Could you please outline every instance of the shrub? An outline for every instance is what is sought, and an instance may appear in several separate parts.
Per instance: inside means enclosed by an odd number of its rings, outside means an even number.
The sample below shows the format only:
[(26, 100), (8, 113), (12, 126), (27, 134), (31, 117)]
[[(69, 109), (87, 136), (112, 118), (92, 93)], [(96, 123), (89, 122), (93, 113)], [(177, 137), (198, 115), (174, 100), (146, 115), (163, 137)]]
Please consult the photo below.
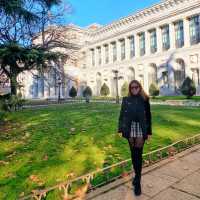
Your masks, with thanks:
[(105, 84), (107, 83), (104, 83), (101, 88), (100, 92), (101, 96), (108, 96), (110, 93), (109, 87)]
[(88, 86), (84, 89), (83, 93), (83, 97), (85, 97), (90, 96), (91, 98), (92, 94), (92, 91), (90, 87)]
[(126, 82), (125, 81), (121, 88), (121, 96), (123, 96), (123, 97), (128, 95), (128, 83)]
[(151, 83), (149, 88), (149, 92), (150, 96), (153, 96), (151, 97), (156, 98), (154, 97), (159, 95), (159, 90), (158, 86), (154, 83)]
[(192, 96), (196, 94), (196, 88), (194, 83), (193, 80), (192, 80), (188, 77), (187, 76), (183, 83), (180, 89), (182, 94), (186, 96), (188, 99), (192, 97)]
[(14, 95), (6, 96), (6, 97), (1, 99), (2, 105), (1, 104), (2, 110), (7, 111), (16, 111), (20, 109), (21, 109), (25, 102), (25, 99), (23, 99), (21, 94), (17, 94), (19, 95)]
[(4, 122), (6, 113), (5, 112), (0, 110), (0, 124), (2, 124)]
[(4, 121), (5, 115), (5, 111), (3, 109), (3, 102), (4, 101), (0, 100), (0, 124)]
[(73, 98), (77, 96), (77, 91), (75, 87), (73, 85), (69, 92), (69, 96)]
[(89, 103), (89, 100), (92, 95), (92, 91), (90, 87), (88, 86), (84, 89), (83, 93), (83, 97), (85, 97), (87, 103)]

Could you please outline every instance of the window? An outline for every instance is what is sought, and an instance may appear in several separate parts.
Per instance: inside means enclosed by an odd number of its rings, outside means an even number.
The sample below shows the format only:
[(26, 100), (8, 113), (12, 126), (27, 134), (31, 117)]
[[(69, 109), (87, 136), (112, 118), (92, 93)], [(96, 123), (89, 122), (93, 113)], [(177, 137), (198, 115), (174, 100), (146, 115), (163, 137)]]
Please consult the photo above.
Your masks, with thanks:
[(139, 40), (140, 50), (140, 56), (143, 56), (145, 53), (145, 33), (141, 33), (139, 36)]
[(125, 58), (125, 40), (123, 39), (124, 40), (120, 40), (121, 48), (121, 60), (124, 60)]
[(53, 83), (52, 81), (54, 92), (53, 96), (54, 94), (54, 96), (57, 95), (57, 72), (55, 68), (53, 68), (52, 73), (52, 79)]
[(49, 92), (49, 96), (55, 96), (57, 93), (57, 74), (56, 69), (52, 67), (53, 68), (49, 71), (48, 78), (48, 83), (49, 89), (48, 87)]
[(95, 66), (95, 53), (94, 49), (91, 50), (92, 56), (92, 66)]
[(39, 74), (41, 75), (37, 78), (39, 78), (38, 81), (38, 93), (39, 97), (43, 97), (44, 95), (44, 75), (43, 74)]
[(130, 58), (133, 58), (135, 55), (135, 47), (134, 36), (132, 36), (129, 38), (130, 44)]
[(151, 53), (155, 53), (157, 50), (157, 39), (156, 30), (152, 30), (150, 33), (150, 49)]
[(111, 45), (113, 45), (113, 61), (114, 63), (117, 59), (117, 49), (116, 42), (115, 42)]
[(189, 25), (190, 29), (190, 39), (191, 45), (196, 44), (200, 42), (200, 23), (199, 16), (195, 16), (191, 18), (190, 21)]
[(109, 46), (107, 45), (105, 45), (105, 62), (106, 64), (109, 63)]
[(39, 79), (38, 75), (33, 75), (33, 79), (32, 92), (32, 96), (33, 98), (37, 98), (38, 96), (38, 88), (39, 90), (38, 85), (38, 79)]
[(194, 81), (196, 88), (200, 83), (200, 74), (199, 69), (193, 69), (192, 74), (192, 80)]
[(168, 50), (170, 48), (170, 44), (169, 29), (169, 25), (165, 25), (167, 26), (162, 27), (162, 42), (163, 50)]
[(174, 24), (175, 28), (175, 40), (176, 48), (180, 48), (184, 46), (184, 34), (183, 25), (183, 21), (178, 21), (180, 22), (177, 22)]
[(100, 66), (102, 62), (101, 55), (101, 47), (99, 47), (97, 48), (98, 52), (98, 63)]

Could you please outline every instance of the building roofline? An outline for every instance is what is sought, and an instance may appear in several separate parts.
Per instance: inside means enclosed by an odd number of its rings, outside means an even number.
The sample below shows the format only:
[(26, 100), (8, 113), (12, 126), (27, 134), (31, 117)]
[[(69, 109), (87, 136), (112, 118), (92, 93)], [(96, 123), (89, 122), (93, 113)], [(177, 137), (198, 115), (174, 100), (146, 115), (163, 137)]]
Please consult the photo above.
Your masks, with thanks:
[(172, 6), (183, 2), (187, 0), (163, 0), (158, 3), (154, 4), (151, 6), (147, 7), (143, 9), (141, 9), (127, 16), (123, 17), (108, 24), (103, 26), (96, 30), (90, 30), (89, 33), (92, 36), (101, 32), (104, 31), (108, 30), (115, 26), (121, 26), (121, 24), (125, 24), (133, 21), (138, 20), (138, 17), (145, 16), (145, 17), (160, 11), (165, 7)]

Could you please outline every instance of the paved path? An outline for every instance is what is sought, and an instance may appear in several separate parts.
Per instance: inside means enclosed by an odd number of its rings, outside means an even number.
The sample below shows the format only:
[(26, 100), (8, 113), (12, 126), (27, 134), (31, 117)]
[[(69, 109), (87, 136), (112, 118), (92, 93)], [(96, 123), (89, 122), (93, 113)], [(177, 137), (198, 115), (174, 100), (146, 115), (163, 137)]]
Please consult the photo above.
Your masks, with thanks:
[(198, 145), (181, 153), (176, 155), (175, 157), (164, 160), (152, 166), (143, 169), (142, 184), (142, 194), (139, 198), (134, 196), (133, 188), (131, 184), (131, 179), (132, 175), (118, 180), (94, 191), (89, 193), (86, 198), (88, 200), (152, 200), (200, 200), (200, 145)]

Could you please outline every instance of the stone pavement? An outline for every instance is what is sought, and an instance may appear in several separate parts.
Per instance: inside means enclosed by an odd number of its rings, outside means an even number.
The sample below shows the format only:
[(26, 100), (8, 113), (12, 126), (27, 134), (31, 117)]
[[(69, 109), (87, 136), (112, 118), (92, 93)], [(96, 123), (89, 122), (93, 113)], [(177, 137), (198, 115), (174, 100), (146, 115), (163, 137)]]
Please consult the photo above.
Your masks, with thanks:
[(86, 197), (87, 200), (200, 200), (200, 145), (198, 145), (178, 154), (171, 158), (164, 160), (149, 167), (143, 168), (142, 183), (142, 194), (139, 198), (134, 196), (133, 188), (131, 184), (131, 179), (133, 175), (128, 176), (124, 178), (119, 179), (107, 185), (93, 191), (87, 194)]

